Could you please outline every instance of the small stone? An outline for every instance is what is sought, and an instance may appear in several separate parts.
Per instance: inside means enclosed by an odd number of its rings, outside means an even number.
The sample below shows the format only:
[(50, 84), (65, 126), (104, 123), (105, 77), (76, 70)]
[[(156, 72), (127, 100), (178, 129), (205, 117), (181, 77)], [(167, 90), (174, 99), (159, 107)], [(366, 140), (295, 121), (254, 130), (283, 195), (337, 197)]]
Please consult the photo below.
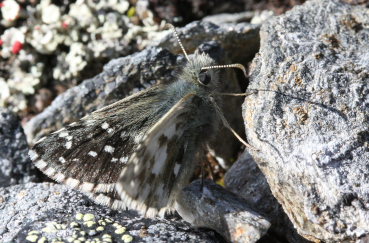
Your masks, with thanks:
[(39, 243), (45, 243), (47, 240), (47, 238), (43, 236), (44, 237), (42, 237), (36, 242)]
[(82, 213), (77, 213), (75, 217), (77, 220), (82, 220), (84, 216)]
[(103, 239), (106, 238), (112, 238), (112, 236), (108, 234), (104, 234), (102, 237)]
[(114, 233), (119, 234), (123, 234), (126, 230), (126, 228), (124, 227), (120, 227), (116, 229)]
[(85, 214), (83, 217), (83, 221), (90, 221), (95, 220), (95, 216), (92, 214)]
[(38, 236), (36, 235), (30, 235), (26, 237), (26, 240), (32, 242), (36, 242), (38, 238)]
[(89, 236), (95, 236), (97, 233), (97, 231), (95, 230), (90, 230), (88, 233)]
[(94, 221), (86, 221), (88, 222), (84, 222), (83, 224), (88, 227), (90, 228), (91, 227), (95, 225), (97, 223)]
[(80, 227), (79, 223), (75, 222), (71, 222), (70, 225), (70, 227), (75, 228), (79, 228)]
[(121, 239), (126, 243), (132, 242), (133, 238), (131, 235), (125, 234), (124, 234)]
[(96, 228), (96, 231), (104, 231), (105, 228), (101, 226), (100, 226)]
[(99, 221), (98, 219), (98, 224), (104, 226), (106, 226), (107, 223), (103, 220), (101, 218)]

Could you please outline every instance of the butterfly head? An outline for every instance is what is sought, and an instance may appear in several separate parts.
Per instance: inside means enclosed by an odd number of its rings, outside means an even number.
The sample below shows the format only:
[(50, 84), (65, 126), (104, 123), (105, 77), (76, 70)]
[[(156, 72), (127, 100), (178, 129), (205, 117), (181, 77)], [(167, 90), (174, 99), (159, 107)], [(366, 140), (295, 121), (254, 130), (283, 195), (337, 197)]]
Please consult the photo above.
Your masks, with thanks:
[(182, 71), (182, 75), (181, 75), (183, 79), (190, 82), (196, 86), (197, 88), (202, 89), (209, 91), (217, 89), (219, 82), (219, 70), (213, 69), (204, 69), (202, 68), (215, 65), (215, 61), (208, 55), (203, 53), (199, 54), (199, 52), (189, 56), (189, 61), (184, 67)]

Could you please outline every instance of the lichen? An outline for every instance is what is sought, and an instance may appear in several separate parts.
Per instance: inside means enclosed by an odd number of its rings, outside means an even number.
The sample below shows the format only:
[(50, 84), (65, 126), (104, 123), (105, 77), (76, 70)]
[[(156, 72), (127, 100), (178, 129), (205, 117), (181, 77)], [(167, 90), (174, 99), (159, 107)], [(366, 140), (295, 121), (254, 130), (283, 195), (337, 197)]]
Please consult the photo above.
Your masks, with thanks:
[[(21, 111), (26, 109), (30, 95), (36, 93), (45, 85), (51, 86), (62, 82), (67, 86), (78, 83), (87, 78), (86, 74), (95, 75), (106, 61), (130, 53), (132, 43), (141, 49), (150, 43), (147, 39), (155, 39), (157, 35), (150, 33), (159, 32), (162, 28), (155, 23), (153, 15), (146, 5), (139, 1), (139, 6), (131, 6), (127, 0), (106, 0), (98, 1), (88, 0), (84, 1), (80, 0), (73, 3), (62, 3), (50, 0), (41, 0), (37, 5), (26, 2), (22, 3), (22, 8), (15, 0), (4, 0), (2, 4), (1, 11), (3, 18), (0, 24), (4, 27), (5, 31), (0, 37), (0, 56), (6, 64), (2, 69), (3, 75), (0, 81), (0, 105), (9, 107), (14, 111)], [(135, 25), (130, 21), (133, 16), (140, 17), (144, 26)], [(91, 73), (87, 71), (92, 67)]]

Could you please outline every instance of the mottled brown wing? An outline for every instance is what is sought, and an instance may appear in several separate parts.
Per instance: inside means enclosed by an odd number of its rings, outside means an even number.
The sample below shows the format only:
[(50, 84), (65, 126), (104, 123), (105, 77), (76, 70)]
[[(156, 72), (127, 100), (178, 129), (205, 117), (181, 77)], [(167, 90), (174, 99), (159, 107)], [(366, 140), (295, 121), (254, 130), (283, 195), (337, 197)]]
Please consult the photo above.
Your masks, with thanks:
[(171, 209), (176, 194), (183, 186), (187, 184), (196, 165), (194, 157), (199, 145), (198, 139), (200, 135), (196, 131), (196, 122), (199, 104), (202, 102), (200, 98), (193, 94), (188, 94), (175, 105), (150, 129), (129, 160), (127, 164), (123, 169), (116, 185), (116, 189), (121, 199), (128, 208), (138, 210), (146, 216), (152, 217)]
[(118, 179), (121, 171), (137, 147), (141, 139), (144, 135), (167, 111), (162, 109), (163, 97), (163, 90), (161, 86), (157, 86), (142, 92), (140, 92), (90, 114), (83, 118), (79, 121), (71, 124), (54, 133), (39, 140), (30, 151), (29, 155), (34, 163), (40, 170), (51, 178), (57, 181), (86, 192), (111, 192), (114, 188), (114, 184)]

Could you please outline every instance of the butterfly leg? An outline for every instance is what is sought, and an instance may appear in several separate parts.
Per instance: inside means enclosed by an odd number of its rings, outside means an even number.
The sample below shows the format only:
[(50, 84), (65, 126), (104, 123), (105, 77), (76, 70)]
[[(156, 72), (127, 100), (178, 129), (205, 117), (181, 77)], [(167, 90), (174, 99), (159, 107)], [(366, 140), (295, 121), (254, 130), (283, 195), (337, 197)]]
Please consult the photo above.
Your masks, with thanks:
[(237, 96), (235, 97), (240, 96), (244, 96), (244, 97), (255, 94), (256, 93), (258, 92), (256, 91), (251, 91), (253, 92), (238, 93), (216, 93), (216, 95), (229, 96)]
[(230, 125), (224, 116), (219, 107), (213, 98), (211, 101), (213, 104), (216, 111), (224, 126), (229, 129), (236, 138), (244, 145), (248, 148), (253, 150), (258, 151), (258, 149), (252, 146), (242, 139), (237, 133)]

